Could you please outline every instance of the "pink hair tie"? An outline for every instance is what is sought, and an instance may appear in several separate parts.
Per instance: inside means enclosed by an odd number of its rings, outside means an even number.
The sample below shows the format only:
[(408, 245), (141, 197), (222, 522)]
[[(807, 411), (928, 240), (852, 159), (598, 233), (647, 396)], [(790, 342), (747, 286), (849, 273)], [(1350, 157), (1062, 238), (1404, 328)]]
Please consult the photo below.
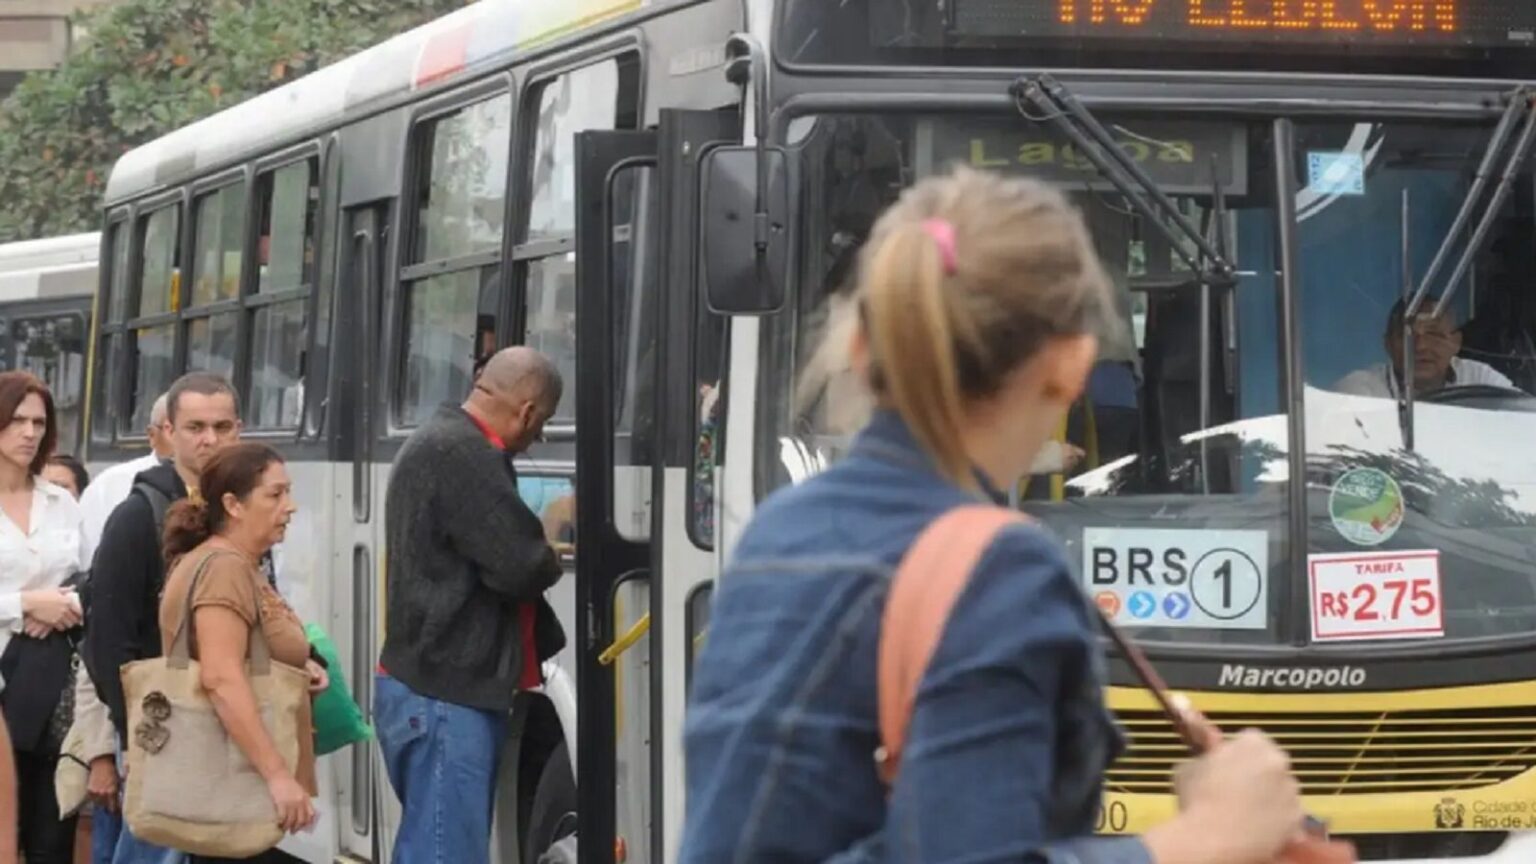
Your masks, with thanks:
[(935, 218), (925, 219), (921, 224), (923, 229), (934, 241), (941, 255), (945, 274), (952, 276), (956, 274), (957, 268), (956, 236), (954, 226), (946, 220)]

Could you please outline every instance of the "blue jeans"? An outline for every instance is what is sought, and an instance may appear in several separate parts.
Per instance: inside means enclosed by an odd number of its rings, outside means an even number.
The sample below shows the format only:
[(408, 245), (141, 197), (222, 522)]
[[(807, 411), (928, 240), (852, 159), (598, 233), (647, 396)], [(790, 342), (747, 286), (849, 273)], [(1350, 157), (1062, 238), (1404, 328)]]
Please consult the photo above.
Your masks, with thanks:
[(103, 807), (97, 806), (92, 809), (91, 828), (91, 864), (112, 864), (115, 851), (123, 825), (121, 812), (110, 812)]
[(377, 675), (374, 705), (374, 723), (389, 779), (404, 811), (393, 849), (393, 860), (410, 864), (488, 864), (494, 800), (500, 754), (507, 731), (508, 714), (459, 706), (420, 695), (391, 677)]
[[(187, 856), (185, 852), (155, 846), (136, 838), (121, 816), (114, 816), (120, 827), (110, 859), (111, 864), (186, 864)], [(117, 755), (117, 767), (120, 778), (125, 776), (123, 749), (119, 740)], [(93, 860), (99, 862), (99, 846), (93, 836)], [(119, 801), (121, 802), (124, 783), (120, 785)]]

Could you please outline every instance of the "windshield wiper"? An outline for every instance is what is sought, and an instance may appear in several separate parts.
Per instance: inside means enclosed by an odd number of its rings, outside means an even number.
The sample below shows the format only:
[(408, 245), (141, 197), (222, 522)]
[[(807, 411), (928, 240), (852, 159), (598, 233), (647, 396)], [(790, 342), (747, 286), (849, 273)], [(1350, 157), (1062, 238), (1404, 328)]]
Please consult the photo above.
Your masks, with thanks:
[[(1131, 159), (1110, 133), (1067, 88), (1048, 73), (1017, 79), (1009, 88), (1021, 115), (1032, 122), (1049, 122), (1056, 127), (1136, 211), (1168, 240), (1172, 249), (1196, 276), (1194, 284), (1218, 288), (1230, 288), (1236, 286), (1236, 271), (1230, 260), (1197, 229), (1144, 170)], [(1025, 109), (1032, 105), (1043, 114), (1037, 117)], [(1188, 251), (1191, 246), (1199, 252), (1199, 260)]]
[[(1229, 290), (1237, 286), (1236, 269), (1226, 254), (1226, 233), (1222, 228), (1226, 213), (1225, 191), (1221, 183), (1219, 162), (1213, 162), (1212, 181), (1213, 210), (1207, 213), (1217, 240), (1213, 243), (1200, 228), (1196, 227), (1071, 91), (1049, 74), (1018, 78), (1008, 89), (1021, 116), (1034, 123), (1050, 122), (1097, 170), (1148, 224), (1152, 225), (1168, 242), (1170, 248), (1185, 264), (1194, 278), (1167, 287), (1200, 289), (1200, 428), (1210, 427), (1210, 403), (1212, 289)], [(1147, 471), (1162, 484), (1167, 484), (1167, 464), (1161, 446), (1151, 452)], [(1201, 440), (1201, 483), (1209, 483), (1208, 442)], [(1032, 115), (1026, 106), (1034, 106), (1042, 116)]]
[[(1405, 450), (1414, 449), (1413, 399), (1414, 337), (1413, 323), (1456, 244), (1482, 204), (1482, 210), (1462, 252), (1440, 292), (1432, 313), (1437, 318), (1443, 313), (1466, 277), (1476, 256), (1483, 250), (1500, 209), (1507, 200), (1521, 166), (1528, 160), (1536, 143), (1536, 100), (1528, 87), (1520, 87), (1509, 94), (1507, 106), (1493, 134), (1466, 195), (1450, 228), (1416, 289), (1412, 286), (1411, 265), (1407, 248), (1409, 205), (1405, 192), (1403, 219), (1405, 292), (1412, 292), (1406, 298), (1402, 323), (1402, 354), (1399, 368), (1398, 409)], [(1505, 150), (1522, 113), (1526, 120), (1512, 149)], [(1496, 175), (1497, 180), (1491, 195), (1484, 201), (1485, 192)]]

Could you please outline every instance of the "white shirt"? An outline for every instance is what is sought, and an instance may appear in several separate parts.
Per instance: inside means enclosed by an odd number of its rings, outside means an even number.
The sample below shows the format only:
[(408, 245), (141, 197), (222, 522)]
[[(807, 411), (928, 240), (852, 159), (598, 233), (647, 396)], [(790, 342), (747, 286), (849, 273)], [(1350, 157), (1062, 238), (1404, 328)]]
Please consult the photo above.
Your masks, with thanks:
[(23, 592), (60, 586), (66, 579), (82, 569), (82, 515), (80, 507), (68, 491), (39, 478), (35, 479), (29, 530), (26, 534), (6, 515), (0, 512), (0, 654), (14, 635), (20, 633), (24, 624), (21, 596)]
[[(1382, 398), (1397, 398), (1397, 377), (1386, 362), (1348, 374), (1334, 385), (1334, 390), (1348, 394)], [(1490, 366), (1478, 361), (1454, 357), (1451, 362), (1451, 370), (1454, 380), (1447, 386), (1488, 385), (1516, 389), (1512, 381)]]
[(128, 462), (111, 466), (92, 479), (79, 501), (83, 516), (83, 559), (85, 568), (89, 568), (106, 522), (115, 508), (126, 499), (137, 475), (158, 465), (161, 459), (152, 453)]

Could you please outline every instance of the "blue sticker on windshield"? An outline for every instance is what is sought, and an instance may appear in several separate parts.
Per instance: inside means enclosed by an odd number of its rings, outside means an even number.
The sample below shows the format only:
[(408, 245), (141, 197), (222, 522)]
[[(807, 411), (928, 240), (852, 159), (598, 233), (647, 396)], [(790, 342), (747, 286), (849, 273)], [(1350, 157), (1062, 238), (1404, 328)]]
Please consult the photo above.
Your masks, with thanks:
[(1363, 157), (1359, 153), (1313, 151), (1308, 153), (1308, 189), (1316, 194), (1342, 196), (1363, 196), (1365, 192), (1364, 174), (1365, 170)]

